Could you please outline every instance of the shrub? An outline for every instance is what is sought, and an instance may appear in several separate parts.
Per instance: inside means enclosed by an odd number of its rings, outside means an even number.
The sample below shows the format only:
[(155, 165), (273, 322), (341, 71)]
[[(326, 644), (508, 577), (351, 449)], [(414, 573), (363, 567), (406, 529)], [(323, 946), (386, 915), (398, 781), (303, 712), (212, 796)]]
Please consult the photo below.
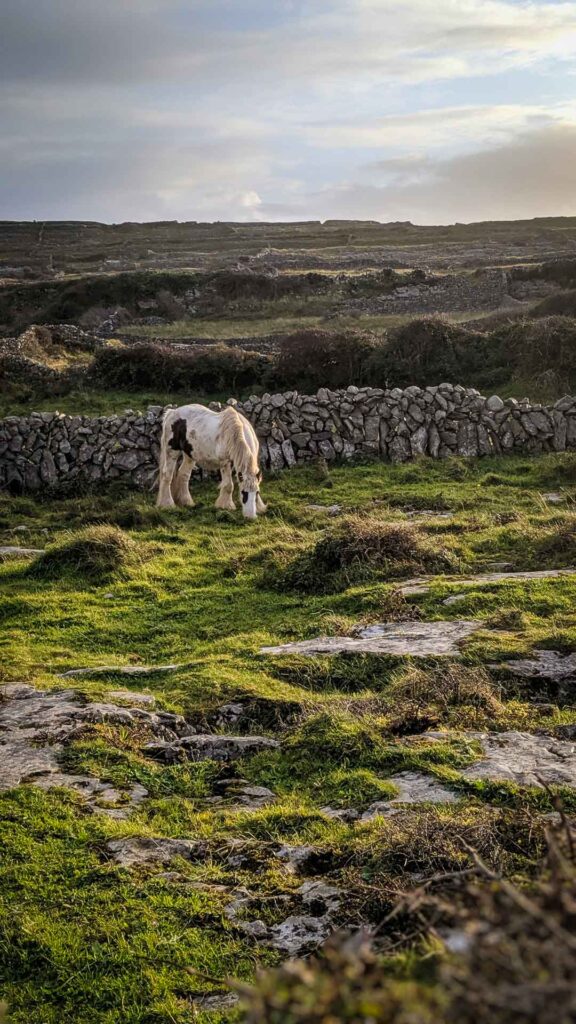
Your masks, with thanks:
[(93, 362), (92, 377), (105, 386), (133, 389), (154, 387), (172, 390), (232, 390), (253, 385), (261, 379), (270, 362), (269, 356), (223, 345), (204, 347), (191, 346), (181, 349), (159, 344), (140, 344), (131, 346), (107, 346), (97, 351)]
[(31, 564), (27, 570), (28, 574), (37, 577), (56, 578), (70, 574), (77, 575), (92, 583), (103, 582), (113, 576), (121, 576), (126, 574), (128, 569), (142, 561), (141, 547), (118, 527), (107, 525), (96, 525), (75, 533), (69, 534), (60, 542), (50, 547)]
[(332, 938), (312, 961), (292, 960), (286, 965), (260, 973), (254, 986), (237, 985), (244, 998), (246, 1024), (385, 1024), (430, 1024), (441, 1019), (441, 1010), (444, 1000), (410, 981), (386, 977), (363, 932), (353, 936)]
[(567, 290), (554, 295), (549, 296), (536, 305), (531, 312), (532, 317), (545, 317), (553, 315), (559, 315), (571, 317), (576, 317), (576, 290)]
[[(242, 994), (246, 1024), (439, 1024), (520, 1024), (527, 1020), (545, 1024), (574, 1020), (576, 972), (573, 944), (575, 865), (570, 825), (551, 826), (544, 841), (544, 827), (525, 813), (478, 809), (446, 815), (434, 810), (395, 817), (386, 822), (385, 842), (372, 843), (373, 861), (365, 872), (366, 885), (356, 882), (360, 915), (367, 905), (377, 925), (378, 947), (371, 947), (366, 932), (334, 935), (309, 961), (298, 960), (261, 972), (252, 986), (240, 983), (233, 986)], [(528, 891), (518, 880), (500, 877), (526, 867), (528, 860), (533, 878)], [(414, 880), (406, 892), (406, 874), (412, 873)], [(355, 895), (348, 887), (348, 908)]]
[(485, 368), (487, 342), (486, 337), (437, 317), (430, 317), (411, 321), (391, 331), (385, 343), (374, 349), (367, 362), (366, 377), (373, 386), (394, 386), (403, 387), (416, 384), (422, 386), (455, 380), (470, 384), (477, 380)]
[(400, 522), (388, 522), (371, 515), (354, 515), (343, 517), (333, 529), (324, 534), (314, 546), (297, 557), (282, 570), (276, 582), (277, 586), (320, 593), (343, 589), (352, 584), (381, 575), (390, 578), (397, 578), (417, 572), (441, 572), (455, 570), (460, 566), (456, 556), (446, 549), (433, 544), (421, 534), (413, 524)]
[(512, 377), (524, 381), (537, 378), (548, 368), (553, 368), (557, 385), (570, 391), (576, 387), (576, 320), (560, 316), (552, 316), (532, 321), (521, 321), (495, 331), (490, 336), (494, 361), (508, 362)]
[(562, 288), (576, 288), (576, 259), (567, 258), (547, 262), (539, 266), (515, 267), (511, 272), (512, 280), (542, 280), (556, 284)]
[(303, 391), (314, 391), (321, 387), (336, 388), (365, 383), (367, 378), (367, 360), (378, 344), (378, 338), (371, 334), (356, 332), (331, 332), (320, 330), (303, 330), (284, 338), (269, 378), (269, 384), (275, 386), (297, 388)]

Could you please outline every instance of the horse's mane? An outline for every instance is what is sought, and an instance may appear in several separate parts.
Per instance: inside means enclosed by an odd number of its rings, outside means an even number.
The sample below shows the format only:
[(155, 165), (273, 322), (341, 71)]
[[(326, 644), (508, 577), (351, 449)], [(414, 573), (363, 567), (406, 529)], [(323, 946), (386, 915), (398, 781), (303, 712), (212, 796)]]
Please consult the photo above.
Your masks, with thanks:
[(237, 472), (258, 474), (258, 464), (257, 451), (253, 451), (245, 439), (243, 423), (242, 419), (236, 410), (232, 407), (228, 407), (220, 415), (220, 420), (218, 436), (234, 466)]

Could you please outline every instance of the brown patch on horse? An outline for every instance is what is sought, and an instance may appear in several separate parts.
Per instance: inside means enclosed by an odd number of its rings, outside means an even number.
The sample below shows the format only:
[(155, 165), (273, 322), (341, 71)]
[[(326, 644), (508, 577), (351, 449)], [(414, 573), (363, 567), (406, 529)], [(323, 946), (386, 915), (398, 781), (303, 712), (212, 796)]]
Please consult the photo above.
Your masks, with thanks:
[(187, 428), (185, 419), (181, 418), (172, 423), (172, 437), (168, 443), (169, 447), (176, 451), (182, 451), (189, 457), (193, 457), (193, 449), (187, 437)]

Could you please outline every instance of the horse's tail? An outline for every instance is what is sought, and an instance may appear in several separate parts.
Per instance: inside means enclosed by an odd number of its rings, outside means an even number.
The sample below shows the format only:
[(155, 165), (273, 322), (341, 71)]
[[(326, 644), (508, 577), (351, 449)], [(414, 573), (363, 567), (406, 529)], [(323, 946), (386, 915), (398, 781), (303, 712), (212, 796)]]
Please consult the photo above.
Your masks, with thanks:
[(168, 471), (168, 463), (167, 459), (169, 435), (174, 421), (174, 408), (170, 407), (165, 410), (162, 420), (162, 424), (160, 442), (159, 468), (160, 478)]

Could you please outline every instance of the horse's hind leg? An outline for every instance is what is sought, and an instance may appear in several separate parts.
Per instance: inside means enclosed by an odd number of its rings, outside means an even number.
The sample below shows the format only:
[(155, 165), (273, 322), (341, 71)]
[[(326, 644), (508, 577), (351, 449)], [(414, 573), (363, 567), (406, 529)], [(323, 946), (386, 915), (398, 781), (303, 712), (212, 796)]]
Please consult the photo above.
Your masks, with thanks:
[(171, 489), (173, 499), (176, 505), (186, 507), (191, 507), (195, 504), (190, 494), (189, 487), (189, 482), (191, 474), (195, 466), (194, 460), (183, 451), (181, 464), (178, 468), (172, 480)]
[(162, 453), (159, 471), (159, 488), (157, 500), (157, 507), (164, 508), (169, 508), (174, 507), (175, 503), (172, 496), (171, 485), (177, 461), (180, 453), (167, 448)]
[(230, 464), (221, 468), (221, 482), (218, 497), (215, 504), (216, 508), (227, 510), (235, 510), (236, 506), (233, 499), (234, 484), (232, 474), (232, 467)]

